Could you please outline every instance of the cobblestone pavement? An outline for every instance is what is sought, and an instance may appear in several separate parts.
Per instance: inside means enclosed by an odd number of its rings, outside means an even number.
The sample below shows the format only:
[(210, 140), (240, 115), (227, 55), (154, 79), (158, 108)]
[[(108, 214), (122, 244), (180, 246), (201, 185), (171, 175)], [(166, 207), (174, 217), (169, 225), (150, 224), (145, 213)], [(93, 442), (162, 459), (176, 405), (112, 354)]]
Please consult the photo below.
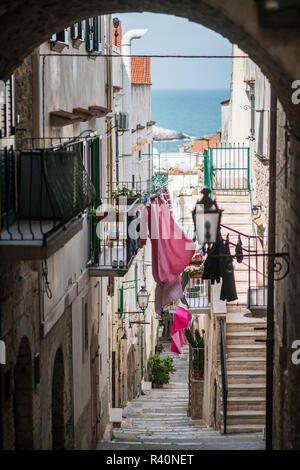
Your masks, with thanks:
[(153, 389), (130, 402), (123, 410), (123, 420), (121, 428), (114, 428), (113, 441), (103, 441), (99, 443), (97, 449), (102, 450), (219, 450), (264, 450), (264, 443), (261, 433), (252, 433), (224, 435), (208, 427), (200, 420), (192, 420), (187, 416), (188, 396), (188, 363), (184, 355), (179, 356), (170, 352), (170, 343), (164, 343), (165, 349), (161, 356), (169, 354), (173, 357), (176, 370), (168, 385), (164, 385), (164, 389)]

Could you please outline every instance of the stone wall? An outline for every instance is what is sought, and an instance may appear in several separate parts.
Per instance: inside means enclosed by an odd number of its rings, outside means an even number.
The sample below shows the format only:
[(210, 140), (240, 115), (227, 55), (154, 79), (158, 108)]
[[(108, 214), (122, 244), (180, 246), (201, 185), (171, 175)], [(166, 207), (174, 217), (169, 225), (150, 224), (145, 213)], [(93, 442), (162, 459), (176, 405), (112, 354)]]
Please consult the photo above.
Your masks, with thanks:
[[(52, 394), (52, 386), (54, 359), (58, 348), (62, 348), (64, 365), (64, 412), (65, 434), (65, 447), (69, 449), (73, 447), (73, 412), (72, 389), (72, 369), (71, 354), (72, 336), (70, 308), (66, 310), (64, 314), (45, 338), (41, 337), (39, 263), (19, 262), (10, 265), (0, 265), (0, 282), (1, 319), (2, 333), (7, 349), (7, 363), (3, 369), (3, 375), (5, 379), (4, 401), (1, 413), (3, 417), (3, 433), (4, 437), (3, 448), (12, 450), (15, 446), (15, 436), (14, 397), (16, 393), (14, 375), (20, 343), (23, 338), (27, 339), (30, 346), (32, 392), (31, 396), (33, 409), (32, 418), (33, 448), (38, 449), (48, 449), (52, 447), (52, 434), (51, 430), (52, 422), (51, 412)], [(36, 384), (34, 380), (34, 358), (36, 354), (40, 354), (40, 383)]]
[[(14, 381), (14, 368), (16, 364), (19, 348), (22, 338), (27, 338), (29, 342), (31, 350), (31, 360), (38, 349), (37, 345), (39, 340), (39, 294), (33, 290), (38, 289), (39, 285), (38, 278), (38, 272), (35, 268), (34, 264), (22, 262), (17, 263), (0, 265), (0, 293), (2, 337), (5, 342), (7, 355), (6, 361), (6, 365), (1, 367), (5, 385), (4, 389), (2, 408), (1, 412), (2, 416), (3, 447), (6, 449), (13, 449), (15, 444), (14, 417), (13, 411)], [(33, 395), (33, 426), (34, 430), (33, 434), (34, 446), (38, 447), (39, 431), (39, 398), (35, 392)]]
[[(292, 354), (296, 351), (292, 347), (293, 342), (300, 339), (300, 318), (299, 314), (300, 296), (300, 244), (299, 240), (300, 226), (300, 188), (299, 184), (300, 172), (300, 143), (298, 138), (290, 134), (285, 134), (285, 116), (281, 108), (278, 115), (277, 164), (277, 172), (276, 183), (277, 187), (276, 234), (276, 251), (288, 250), (290, 255), (290, 270), (288, 275), (285, 279), (275, 282), (274, 347), (274, 390), (273, 413), (274, 422), (273, 437), (274, 449), (300, 449), (300, 406), (299, 402), (300, 388), (300, 365), (292, 363)], [(286, 147), (286, 136), (290, 141)]]

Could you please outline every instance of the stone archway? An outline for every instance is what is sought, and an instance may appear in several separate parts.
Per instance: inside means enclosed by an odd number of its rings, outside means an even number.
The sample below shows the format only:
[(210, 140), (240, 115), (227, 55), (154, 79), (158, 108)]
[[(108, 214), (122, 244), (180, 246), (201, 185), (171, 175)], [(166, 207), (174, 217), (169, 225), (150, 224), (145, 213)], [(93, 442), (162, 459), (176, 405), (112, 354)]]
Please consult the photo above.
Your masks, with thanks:
[(30, 346), (27, 337), (23, 337), (20, 344), (16, 364), (14, 371), (14, 381), (15, 385), (14, 398), (14, 417), (15, 439), (15, 449), (20, 450), (29, 449), (33, 449), (34, 445), (33, 440), (33, 379), (32, 362)]
[(64, 387), (65, 377), (64, 370), (63, 353), (60, 347), (56, 353), (54, 362), (52, 384), (52, 404), (51, 408), (52, 422), (52, 450), (61, 450), (65, 448), (65, 429), (64, 406)]
[(263, 72), (270, 80), (275, 89), (289, 119), (292, 124), (300, 128), (299, 106), (292, 103), (291, 99), (292, 91), (291, 86), (293, 81), (299, 79), (300, 75), (299, 47), (300, 41), (298, 28), (273, 29), (263, 28), (259, 25), (257, 4), (256, 0), (244, 0), (242, 9), (240, 0), (200, 0), (196, 2), (192, 0), (181, 1), (175, 0), (171, 3), (167, 0), (116, 0), (112, 2), (108, 0), (90, 0), (86, 3), (79, 0), (54, 0), (50, 3), (46, 0), (20, 0), (16, 2), (2, 1), (0, 13), (0, 79), (8, 78), (9, 74), (38, 46), (53, 34), (76, 21), (99, 14), (104, 14), (116, 12), (140, 12), (144, 11), (171, 14), (187, 18), (194, 22), (199, 23), (227, 37), (231, 42), (236, 43), (260, 66)]

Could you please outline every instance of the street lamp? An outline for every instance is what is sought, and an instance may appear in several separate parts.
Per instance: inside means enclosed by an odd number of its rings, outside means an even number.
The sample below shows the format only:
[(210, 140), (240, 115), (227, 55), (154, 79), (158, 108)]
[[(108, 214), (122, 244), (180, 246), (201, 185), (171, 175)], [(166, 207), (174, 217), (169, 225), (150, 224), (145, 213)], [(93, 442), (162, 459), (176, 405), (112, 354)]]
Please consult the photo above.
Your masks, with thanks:
[(117, 38), (119, 34), (118, 32), (118, 28), (120, 23), (119, 19), (116, 17), (114, 18), (113, 19), (113, 24), (115, 29), (114, 33), (115, 39), (115, 46), (117, 46)]
[(149, 297), (150, 295), (146, 289), (144, 285), (140, 290), (137, 295), (137, 299), (138, 303), (140, 309), (144, 312), (148, 306), (149, 301)]
[(201, 245), (205, 243), (216, 243), (218, 238), (218, 234), (220, 229), (220, 225), (221, 217), (223, 210), (218, 207), (216, 200), (212, 200), (209, 195), (211, 190), (207, 187), (204, 187), (201, 192), (203, 196), (201, 200), (198, 200), (192, 213), (193, 220), (197, 238), (199, 244)]

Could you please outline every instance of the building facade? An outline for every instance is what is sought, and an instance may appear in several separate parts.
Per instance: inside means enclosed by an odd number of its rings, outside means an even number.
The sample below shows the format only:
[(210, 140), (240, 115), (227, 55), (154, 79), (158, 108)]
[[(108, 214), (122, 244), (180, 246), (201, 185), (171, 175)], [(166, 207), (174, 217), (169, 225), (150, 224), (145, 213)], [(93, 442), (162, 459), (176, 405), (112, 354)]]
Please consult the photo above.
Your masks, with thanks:
[[(137, 242), (131, 247), (128, 231), (131, 222), (137, 218), (137, 202), (131, 215), (125, 205), (117, 222), (102, 221), (101, 211), (117, 206), (113, 194), (122, 186), (135, 190), (134, 174), (140, 191), (150, 188), (152, 173), (150, 159), (146, 175), (139, 171), (140, 153), (150, 153), (152, 147), (151, 124), (150, 63), (146, 83), (141, 85), (142, 93), (131, 91), (129, 98), (133, 104), (128, 110), (122, 93), (124, 80), (121, 52), (121, 26), (119, 43), (115, 44), (114, 26), (110, 14), (79, 22), (53, 36), (24, 61), (9, 81), (1, 83), (1, 173), (3, 177), (1, 189), (1, 334), (6, 346), (6, 364), (1, 367), (1, 435), (3, 449), (84, 449), (95, 448), (98, 439), (111, 435), (115, 408), (121, 409), (128, 400), (141, 393), (142, 381), (146, 379), (147, 359), (156, 341), (156, 325), (151, 308), (145, 312), (146, 325), (135, 324), (129, 331), (129, 316), (121, 311), (138, 310), (137, 302), (129, 300), (127, 286), (137, 290), (145, 284), (151, 293), (153, 286), (148, 246), (140, 250)], [(138, 139), (133, 141), (129, 119), (146, 131), (136, 130)], [(125, 325), (128, 341), (121, 341), (119, 325)], [(129, 136), (130, 152), (125, 153), (126, 137)]]

